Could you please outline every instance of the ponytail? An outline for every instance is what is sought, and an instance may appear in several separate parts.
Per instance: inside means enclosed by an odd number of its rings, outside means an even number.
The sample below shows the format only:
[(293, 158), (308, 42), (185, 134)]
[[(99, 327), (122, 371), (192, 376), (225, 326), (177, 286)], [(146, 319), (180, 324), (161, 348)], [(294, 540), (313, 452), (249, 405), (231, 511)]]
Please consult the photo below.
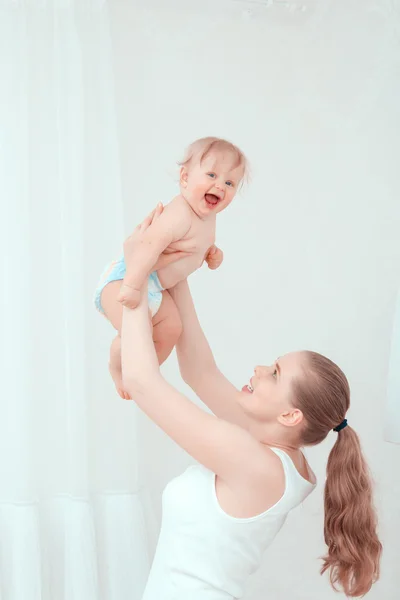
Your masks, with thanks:
[(336, 591), (338, 583), (348, 597), (359, 597), (365, 595), (371, 588), (372, 584), (379, 578), (379, 568), (382, 546), (376, 534), (377, 518), (372, 499), (372, 484), (370, 475), (362, 453), (358, 436), (352, 428), (347, 426), (337, 434), (337, 439), (330, 454), (327, 465), (327, 476), (324, 495), (325, 514), (324, 535), (328, 550), (320, 574), (330, 571), (330, 581)]

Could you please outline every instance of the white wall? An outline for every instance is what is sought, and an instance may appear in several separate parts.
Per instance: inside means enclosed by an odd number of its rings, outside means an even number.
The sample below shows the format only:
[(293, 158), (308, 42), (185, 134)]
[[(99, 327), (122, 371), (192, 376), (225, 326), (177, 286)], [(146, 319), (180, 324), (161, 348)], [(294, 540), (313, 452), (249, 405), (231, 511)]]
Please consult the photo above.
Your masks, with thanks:
[[(157, 201), (167, 202), (177, 191), (175, 161), (179, 160), (186, 145), (199, 136), (212, 135), (229, 137), (247, 153), (253, 168), (252, 182), (219, 218), (217, 242), (225, 252), (225, 263), (219, 272), (209, 273), (205, 268), (190, 279), (200, 317), (222, 370), (239, 386), (247, 382), (256, 363), (268, 363), (284, 352), (305, 348), (321, 351), (340, 364), (348, 376), (352, 389), (351, 423), (360, 434), (375, 478), (384, 552), (381, 580), (368, 597), (394, 600), (398, 595), (394, 558), (399, 556), (400, 448), (383, 442), (382, 429), (390, 339), (396, 293), (400, 282), (399, 182), (394, 173), (400, 152), (400, 114), (399, 47), (395, 29), (400, 23), (398, 3), (349, 0), (302, 2), (312, 8), (302, 14), (267, 10), (255, 3), (253, 19), (243, 14), (244, 4), (233, 2), (173, 2), (114, 3), (112, 10), (113, 35), (126, 234)], [(334, 438), (333, 432), (325, 443), (307, 453), (321, 483), (316, 494), (292, 516), (266, 556), (261, 571), (252, 579), (247, 599), (329, 600), (336, 597), (326, 579), (318, 576), (318, 558), (324, 551), (322, 529), (322, 497), (326, 460)], [(170, 478), (180, 473), (191, 460), (146, 419), (141, 417), (142, 475), (159, 518), (160, 492)], [(164, 367), (164, 374), (182, 391), (185, 387), (180, 380), (174, 355)]]

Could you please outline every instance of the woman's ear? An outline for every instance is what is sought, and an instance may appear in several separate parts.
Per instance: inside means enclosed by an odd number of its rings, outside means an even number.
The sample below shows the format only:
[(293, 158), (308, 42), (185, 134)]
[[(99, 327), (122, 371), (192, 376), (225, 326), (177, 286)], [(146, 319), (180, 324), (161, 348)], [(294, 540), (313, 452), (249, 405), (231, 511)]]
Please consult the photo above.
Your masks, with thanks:
[(278, 416), (278, 420), (281, 424), (290, 427), (297, 426), (303, 421), (304, 417), (302, 411), (296, 408), (287, 411)]

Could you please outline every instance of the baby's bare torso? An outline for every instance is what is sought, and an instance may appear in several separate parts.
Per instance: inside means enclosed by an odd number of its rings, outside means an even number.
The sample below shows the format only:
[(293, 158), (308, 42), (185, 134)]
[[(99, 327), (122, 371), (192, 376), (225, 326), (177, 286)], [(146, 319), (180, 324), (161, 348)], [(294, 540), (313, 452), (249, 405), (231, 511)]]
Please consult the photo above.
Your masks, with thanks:
[(196, 213), (191, 208), (183, 197), (179, 196), (172, 200), (172, 202), (165, 207), (165, 210), (176, 211), (178, 216), (182, 214), (182, 210), (186, 211), (187, 216), (190, 221), (190, 226), (186, 234), (180, 239), (170, 244), (164, 251), (166, 254), (178, 251), (188, 252), (188, 255), (166, 267), (158, 270), (158, 275), (161, 285), (166, 289), (171, 288), (179, 282), (185, 279), (202, 265), (210, 247), (215, 243), (215, 238), (216, 220), (215, 215), (211, 215), (205, 220), (200, 219)]

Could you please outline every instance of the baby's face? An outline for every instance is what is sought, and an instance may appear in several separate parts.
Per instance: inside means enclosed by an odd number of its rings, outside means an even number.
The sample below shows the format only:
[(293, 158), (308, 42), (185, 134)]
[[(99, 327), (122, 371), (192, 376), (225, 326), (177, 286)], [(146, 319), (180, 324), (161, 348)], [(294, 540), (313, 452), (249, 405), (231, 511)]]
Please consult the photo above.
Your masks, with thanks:
[(232, 201), (243, 176), (243, 166), (237, 166), (237, 157), (232, 153), (211, 153), (205, 157), (201, 163), (198, 162), (190, 165), (188, 169), (183, 168), (181, 174), (181, 190), (182, 194), (194, 210), (200, 217), (204, 218), (214, 213), (218, 213), (225, 209)]

